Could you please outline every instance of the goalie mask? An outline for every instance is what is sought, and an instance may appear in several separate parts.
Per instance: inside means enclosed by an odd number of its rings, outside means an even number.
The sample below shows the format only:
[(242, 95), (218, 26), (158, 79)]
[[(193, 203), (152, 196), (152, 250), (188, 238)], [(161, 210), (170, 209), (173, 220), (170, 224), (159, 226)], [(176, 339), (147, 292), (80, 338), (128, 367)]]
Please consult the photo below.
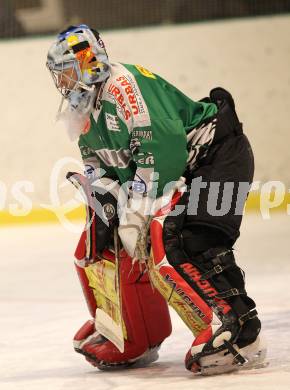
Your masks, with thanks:
[(89, 28), (86, 24), (82, 24), (77, 26), (71, 26), (67, 29), (59, 34), (56, 40), (49, 49), (47, 59), (47, 66), (51, 73), (56, 86), (63, 96), (67, 97), (74, 91), (82, 89), (90, 91), (95, 83), (101, 82), (105, 80), (109, 77), (109, 71), (110, 65), (103, 41), (101, 39), (98, 32)]
[[(96, 83), (100, 83), (106, 80), (109, 76), (110, 65), (106, 51), (98, 32), (90, 28), (84, 24), (76, 26), (71, 26), (59, 34), (55, 43), (53, 43), (48, 52), (46, 65), (50, 72), (57, 88), (63, 96), (56, 119), (63, 122), (67, 130), (69, 137), (72, 141), (77, 139), (80, 135), (85, 133), (90, 127), (90, 117), (97, 95)], [(64, 99), (69, 103), (63, 112), (62, 110)]]

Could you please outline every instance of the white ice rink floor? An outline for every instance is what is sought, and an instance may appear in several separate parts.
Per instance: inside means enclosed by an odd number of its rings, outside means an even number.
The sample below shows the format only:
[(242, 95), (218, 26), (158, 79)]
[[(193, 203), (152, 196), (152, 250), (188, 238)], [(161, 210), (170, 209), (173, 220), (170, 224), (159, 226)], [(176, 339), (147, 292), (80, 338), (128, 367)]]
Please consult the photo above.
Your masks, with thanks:
[(73, 265), (73, 252), (78, 239), (77, 235), (68, 232), (58, 225), (0, 228), (1, 261), (0, 266), (0, 302), (1, 306), (0, 339), (1, 362), (0, 367), (0, 390), (57, 390), (61, 389), (76, 390), (170, 389), (249, 390), (290, 389), (290, 216), (274, 215), (271, 220), (263, 220), (259, 216), (249, 215), (244, 220), (241, 237), (236, 247), (236, 257), (239, 265), (246, 270), (248, 293), (256, 299), (265, 334), (268, 341), (268, 360), (270, 365), (266, 368), (212, 377), (195, 377), (184, 368), (183, 360), (192, 340), (190, 333), (176, 315), (172, 313), (174, 331), (171, 337), (164, 342), (160, 352), (160, 359), (149, 367), (116, 372), (101, 372), (87, 364), (81, 355), (76, 354), (72, 348), (71, 340), (74, 333), (89, 317)]

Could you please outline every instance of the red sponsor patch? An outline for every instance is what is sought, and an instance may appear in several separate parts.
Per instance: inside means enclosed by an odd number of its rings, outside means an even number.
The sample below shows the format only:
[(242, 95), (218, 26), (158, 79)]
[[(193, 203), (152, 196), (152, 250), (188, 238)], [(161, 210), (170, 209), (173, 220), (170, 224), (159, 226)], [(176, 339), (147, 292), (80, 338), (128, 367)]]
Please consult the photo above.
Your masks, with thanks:
[(111, 83), (108, 89), (108, 92), (114, 96), (117, 103), (118, 103), (122, 110), (125, 120), (127, 120), (131, 117), (131, 113), (129, 108), (125, 102), (125, 100), (123, 95), (118, 87)]
[(132, 110), (133, 115), (137, 115), (139, 112), (139, 111), (136, 98), (133, 90), (131, 85), (124, 75), (118, 78), (117, 79), (116, 81), (120, 82), (121, 86), (125, 87), (124, 90), (126, 94), (128, 97), (129, 103)]

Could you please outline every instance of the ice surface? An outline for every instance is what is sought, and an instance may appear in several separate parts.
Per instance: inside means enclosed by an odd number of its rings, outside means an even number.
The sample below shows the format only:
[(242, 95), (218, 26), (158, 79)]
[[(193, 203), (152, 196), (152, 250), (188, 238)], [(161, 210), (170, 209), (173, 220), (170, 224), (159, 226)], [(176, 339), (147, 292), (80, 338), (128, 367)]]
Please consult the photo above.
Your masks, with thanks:
[(71, 390), (144, 389), (188, 389), (210, 390), (229, 389), (266, 390), (290, 388), (290, 216), (275, 215), (271, 220), (265, 221), (255, 214), (245, 217), (241, 237), (236, 248), (236, 255), (239, 265), (246, 270), (248, 292), (256, 299), (263, 324), (263, 329), (268, 341), (268, 359), (270, 363), (267, 368), (212, 377), (195, 377), (184, 368), (183, 361), (192, 339), (191, 335), (178, 317), (172, 312), (174, 331), (172, 335), (162, 346), (159, 361), (146, 368), (132, 369), (120, 372), (101, 372), (87, 364), (82, 356), (73, 352), (71, 340), (74, 333), (89, 317), (74, 270), (72, 254), (78, 239), (77, 235), (68, 232), (58, 225), (2, 228), (0, 234), (1, 259), (0, 266), (1, 337), (0, 342), (1, 359), (0, 368), (0, 390), (52, 390), (67, 389)]

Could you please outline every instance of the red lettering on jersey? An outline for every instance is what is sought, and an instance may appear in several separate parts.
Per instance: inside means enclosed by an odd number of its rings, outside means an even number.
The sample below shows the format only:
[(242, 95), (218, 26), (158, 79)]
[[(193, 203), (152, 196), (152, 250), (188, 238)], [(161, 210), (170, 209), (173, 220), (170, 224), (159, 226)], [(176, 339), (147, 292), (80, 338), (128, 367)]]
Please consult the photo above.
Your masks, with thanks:
[(124, 90), (128, 98), (129, 103), (132, 110), (133, 115), (138, 115), (139, 113), (139, 106), (138, 108), (136, 97), (133, 90), (132, 86), (125, 76), (120, 76), (115, 80), (121, 83), (121, 86), (125, 87)]
[(115, 87), (114, 86), (113, 94), (115, 95), (116, 99), (120, 93), (120, 92), (119, 88)]
[(119, 97), (117, 99), (120, 104), (123, 105), (124, 101), (124, 96), (123, 95), (119, 95)]
[(115, 86), (112, 84), (110, 84), (108, 90), (109, 93), (112, 93), (112, 88)]
[(136, 99), (134, 95), (129, 95), (128, 98), (130, 104), (132, 105), (136, 104)]
[[(116, 79), (116, 81), (121, 83), (121, 86), (125, 87), (124, 90), (128, 98), (129, 104), (131, 108), (133, 115), (138, 115), (139, 113), (139, 108), (137, 104), (136, 96), (135, 95), (132, 87), (130, 83), (126, 78), (125, 76), (121, 76)], [(108, 91), (110, 93), (115, 97), (117, 101), (121, 106), (124, 113), (125, 119), (127, 120), (131, 117), (131, 113), (130, 111), (126, 105), (124, 96), (119, 88), (114, 85), (115, 84), (110, 84)]]
[(109, 89), (108, 87), (108, 92), (113, 95), (121, 107), (126, 121), (127, 120), (130, 118), (131, 114), (129, 109), (124, 101), (125, 100), (123, 95), (121, 93), (120, 89), (115, 86), (114, 84), (110, 84)]
[(124, 81), (118, 80), (121, 81), (121, 85), (123, 86), (127, 86), (130, 85), (129, 81), (126, 79), (122, 80)]
[(126, 94), (128, 95), (133, 93), (132, 87), (130, 85), (126, 87), (125, 90)]
[(137, 115), (139, 113), (139, 109), (137, 105), (133, 105), (135, 106), (131, 106), (131, 107), (133, 111), (133, 115)]
[(131, 114), (129, 110), (125, 110), (125, 119), (128, 120), (130, 118)]

